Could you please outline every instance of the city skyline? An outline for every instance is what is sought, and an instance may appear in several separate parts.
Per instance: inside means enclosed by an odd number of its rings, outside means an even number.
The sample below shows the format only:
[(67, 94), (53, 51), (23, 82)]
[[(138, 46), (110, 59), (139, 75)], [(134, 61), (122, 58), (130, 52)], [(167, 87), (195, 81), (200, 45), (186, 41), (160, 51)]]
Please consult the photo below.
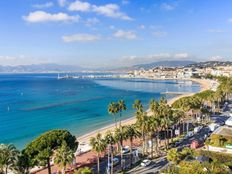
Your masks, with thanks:
[(224, 0), (222, 4), (219, 0), (193, 1), (186, 1), (182, 0), (176, 1), (155, 1), (149, 0), (145, 2), (128, 0), (115, 0), (109, 1), (103, 0), (96, 2), (89, 0), (43, 0), (39, 1), (33, 0), (26, 0), (16, 5), (16, 0), (0, 2), (1, 9), (0, 14), (0, 20), (2, 23), (0, 31), (1, 40), (0, 57), (1, 65), (19, 65), (45, 63), (53, 63), (77, 65), (87, 67), (96, 67), (131, 65), (141, 63), (146, 63), (158, 60), (173, 60), (171, 59), (200, 61), (209, 60), (231, 60), (232, 33), (232, 2), (228, 0)]

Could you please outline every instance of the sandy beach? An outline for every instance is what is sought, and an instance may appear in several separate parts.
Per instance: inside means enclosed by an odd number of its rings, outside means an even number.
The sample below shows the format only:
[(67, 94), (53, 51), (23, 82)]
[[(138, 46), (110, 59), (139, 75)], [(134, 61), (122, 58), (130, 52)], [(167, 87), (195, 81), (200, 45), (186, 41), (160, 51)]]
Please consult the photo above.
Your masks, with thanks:
[[(113, 131), (115, 128), (115, 124), (111, 124), (111, 125), (106, 126), (102, 128), (95, 130), (82, 136), (76, 138), (80, 144), (88, 144), (90, 138), (95, 136), (98, 134), (96, 133), (101, 133), (103, 135), (108, 131)], [(215, 83), (215, 82), (211, 80), (201, 79), (179, 79), (182, 80), (190, 80), (196, 82), (200, 84), (201, 88), (200, 92), (206, 90), (210, 89), (212, 88), (212, 84)], [(169, 100), (168, 103), (170, 105), (180, 98), (188, 96), (191, 96), (195, 94), (196, 93), (185, 93), (181, 95), (179, 95)], [(135, 117), (131, 117), (131, 118), (124, 120), (121, 123), (123, 126), (126, 125), (134, 124), (136, 122), (136, 118)], [(149, 111), (147, 111), (148, 113), (149, 115)]]

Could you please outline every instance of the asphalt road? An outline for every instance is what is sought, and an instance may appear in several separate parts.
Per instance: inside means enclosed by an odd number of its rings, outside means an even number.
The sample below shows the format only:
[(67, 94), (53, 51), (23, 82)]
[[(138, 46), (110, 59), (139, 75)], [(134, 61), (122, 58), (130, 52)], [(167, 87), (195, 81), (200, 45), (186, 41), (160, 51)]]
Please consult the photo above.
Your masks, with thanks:
[(155, 174), (159, 173), (160, 170), (168, 164), (168, 162), (166, 158), (167, 157), (163, 157), (153, 160), (152, 161), (150, 165), (145, 167), (139, 166), (136, 167), (126, 173), (127, 174)]

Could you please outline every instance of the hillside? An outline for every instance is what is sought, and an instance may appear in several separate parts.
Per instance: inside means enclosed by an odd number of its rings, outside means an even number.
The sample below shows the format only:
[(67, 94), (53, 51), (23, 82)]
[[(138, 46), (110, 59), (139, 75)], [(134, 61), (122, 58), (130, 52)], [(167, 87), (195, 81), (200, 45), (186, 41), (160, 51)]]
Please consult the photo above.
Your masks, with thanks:
[(159, 66), (166, 67), (180, 67), (187, 66), (191, 64), (195, 64), (197, 62), (192, 61), (182, 60), (170, 60), (168, 61), (159, 61), (151, 63), (145, 64), (136, 65), (131, 68), (136, 69), (146, 69), (144, 70), (150, 69), (156, 67), (161, 67)]

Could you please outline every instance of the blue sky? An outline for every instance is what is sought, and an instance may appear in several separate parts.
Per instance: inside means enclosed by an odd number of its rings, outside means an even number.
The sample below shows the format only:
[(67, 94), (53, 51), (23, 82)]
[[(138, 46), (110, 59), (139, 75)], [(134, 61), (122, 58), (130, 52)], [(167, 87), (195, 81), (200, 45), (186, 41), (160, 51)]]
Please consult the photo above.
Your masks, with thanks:
[(176, 59), (184, 59), (200, 61), (203, 60), (232, 60), (232, 0), (178, 0), (174, 1), (160, 0), (72, 0), (0, 0), (0, 65), (10, 65), (46, 63), (53, 63), (79, 65), (87, 67), (100, 66), (126, 66), (134, 64), (152, 62), (157, 60)]

